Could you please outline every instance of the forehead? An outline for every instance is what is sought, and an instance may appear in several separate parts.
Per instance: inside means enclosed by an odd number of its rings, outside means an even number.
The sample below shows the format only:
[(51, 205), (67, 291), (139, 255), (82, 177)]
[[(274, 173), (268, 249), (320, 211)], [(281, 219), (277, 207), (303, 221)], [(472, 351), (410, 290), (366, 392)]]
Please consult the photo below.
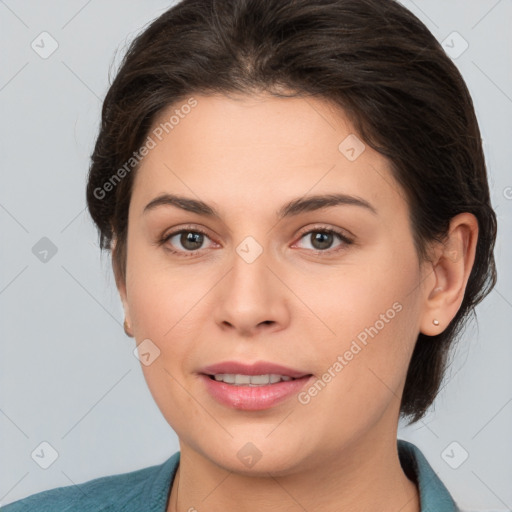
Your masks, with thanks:
[(144, 158), (135, 178), (134, 194), (148, 201), (158, 194), (173, 191), (189, 195), (213, 198), (220, 204), (237, 199), (240, 206), (273, 199), (279, 203), (284, 196), (295, 197), (311, 193), (326, 193), (334, 191), (363, 196), (372, 203), (400, 201), (403, 194), (391, 174), (389, 161), (362, 141), (341, 109), (324, 100), (313, 98), (282, 98), (269, 95), (248, 96), (194, 95), (192, 103), (189, 98), (168, 107), (156, 118), (149, 133), (155, 145)]
[[(206, 146), (198, 151), (217, 148), (221, 151), (232, 150), (242, 147), (249, 157), (251, 153), (250, 148), (268, 147), (267, 153), (273, 154), (271, 148), (277, 148), (282, 152), (293, 152), (298, 158), (306, 152), (311, 158), (316, 150), (323, 146), (324, 151), (329, 145), (336, 153), (338, 137), (344, 133), (355, 133), (343, 111), (325, 100), (310, 98), (283, 98), (267, 94), (251, 95), (238, 95), (231, 96), (218, 95), (204, 96), (194, 96), (195, 106), (188, 109), (186, 99), (165, 109), (154, 121), (153, 130), (160, 128), (164, 131), (161, 135), (177, 145), (181, 142), (204, 141)], [(173, 126), (169, 126), (169, 120)]]

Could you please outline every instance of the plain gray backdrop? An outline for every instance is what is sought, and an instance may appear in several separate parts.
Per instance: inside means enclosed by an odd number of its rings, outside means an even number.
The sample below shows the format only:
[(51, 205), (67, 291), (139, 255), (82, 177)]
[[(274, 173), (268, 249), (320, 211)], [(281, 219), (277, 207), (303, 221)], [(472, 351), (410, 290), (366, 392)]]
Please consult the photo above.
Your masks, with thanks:
[[(134, 355), (135, 341), (126, 337), (122, 328), (123, 315), (107, 255), (100, 256), (97, 234), (85, 208), (85, 185), (90, 156), (99, 126), (101, 102), (108, 88), (110, 67), (114, 73), (128, 43), (149, 22), (173, 4), (162, 0), (130, 1), (113, 0), (31, 1), (0, 0), (0, 41), (3, 55), (0, 71), (0, 145), (1, 152), (0, 211), (1, 242), (0, 271), (0, 505), (46, 489), (79, 483), (101, 476), (126, 472), (162, 462), (178, 449), (177, 437), (160, 413), (148, 390), (138, 361)], [(500, 278), (496, 288), (477, 309), (478, 321), (470, 324), (458, 346), (439, 397), (426, 418), (409, 428), (400, 427), (399, 436), (418, 445), (459, 504), (466, 510), (512, 510), (512, 343), (512, 283), (510, 265), (512, 258), (512, 148), (512, 40), (511, 36), (512, 4), (511, 0), (402, 0), (403, 4), (420, 18), (443, 45), (463, 75), (472, 95), (484, 141), (493, 205), (498, 215), (499, 231), (495, 254)]]

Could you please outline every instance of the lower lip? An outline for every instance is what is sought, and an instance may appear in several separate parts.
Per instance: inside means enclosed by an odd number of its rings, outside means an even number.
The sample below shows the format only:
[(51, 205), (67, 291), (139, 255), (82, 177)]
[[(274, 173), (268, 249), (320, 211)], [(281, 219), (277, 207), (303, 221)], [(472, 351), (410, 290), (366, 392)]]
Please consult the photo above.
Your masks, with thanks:
[(276, 405), (296, 394), (301, 390), (312, 377), (312, 375), (288, 381), (283, 381), (274, 384), (255, 386), (241, 385), (237, 386), (214, 380), (206, 375), (201, 375), (208, 391), (212, 397), (222, 404), (237, 409), (254, 411), (267, 409)]

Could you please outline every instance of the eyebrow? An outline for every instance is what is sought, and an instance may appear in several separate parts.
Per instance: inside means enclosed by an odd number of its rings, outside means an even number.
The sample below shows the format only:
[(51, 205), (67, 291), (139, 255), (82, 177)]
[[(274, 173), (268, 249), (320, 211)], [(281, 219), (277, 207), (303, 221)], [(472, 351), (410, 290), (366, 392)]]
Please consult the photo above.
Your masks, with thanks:
[[(377, 210), (367, 201), (359, 197), (339, 193), (337, 194), (331, 194), (308, 196), (292, 200), (279, 209), (276, 213), (279, 219), (334, 206), (349, 205), (361, 207), (371, 212), (372, 214), (377, 215)], [(207, 217), (219, 219), (221, 218), (220, 214), (212, 207), (203, 201), (172, 194), (163, 194), (150, 201), (145, 207), (143, 212), (144, 214), (160, 206), (174, 206), (183, 210)]]

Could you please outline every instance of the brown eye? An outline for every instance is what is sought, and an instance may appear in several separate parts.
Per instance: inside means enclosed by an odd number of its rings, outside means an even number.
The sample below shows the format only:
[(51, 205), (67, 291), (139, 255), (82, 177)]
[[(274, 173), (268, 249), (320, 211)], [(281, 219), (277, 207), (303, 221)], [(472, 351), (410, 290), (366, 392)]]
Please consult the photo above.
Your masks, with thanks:
[(200, 249), (202, 244), (204, 240), (204, 236), (202, 233), (186, 231), (182, 231), (180, 235), (179, 241), (185, 249), (193, 251)]
[(181, 229), (183, 230), (176, 231), (164, 236), (161, 241), (161, 244), (166, 246), (172, 253), (181, 254), (187, 256), (192, 255), (201, 249), (206, 239), (210, 239), (207, 235), (201, 231), (194, 229), (195, 230), (187, 229)]
[(315, 232), (310, 234), (311, 238), (311, 243), (315, 249), (322, 250), (330, 248), (333, 242), (334, 237), (332, 233), (322, 232)]
[(304, 233), (301, 237), (301, 239), (309, 240), (312, 249), (318, 252), (327, 252), (333, 245), (337, 237), (340, 242), (333, 250), (334, 251), (341, 249), (351, 244), (353, 242), (342, 234), (332, 229), (314, 229)]

